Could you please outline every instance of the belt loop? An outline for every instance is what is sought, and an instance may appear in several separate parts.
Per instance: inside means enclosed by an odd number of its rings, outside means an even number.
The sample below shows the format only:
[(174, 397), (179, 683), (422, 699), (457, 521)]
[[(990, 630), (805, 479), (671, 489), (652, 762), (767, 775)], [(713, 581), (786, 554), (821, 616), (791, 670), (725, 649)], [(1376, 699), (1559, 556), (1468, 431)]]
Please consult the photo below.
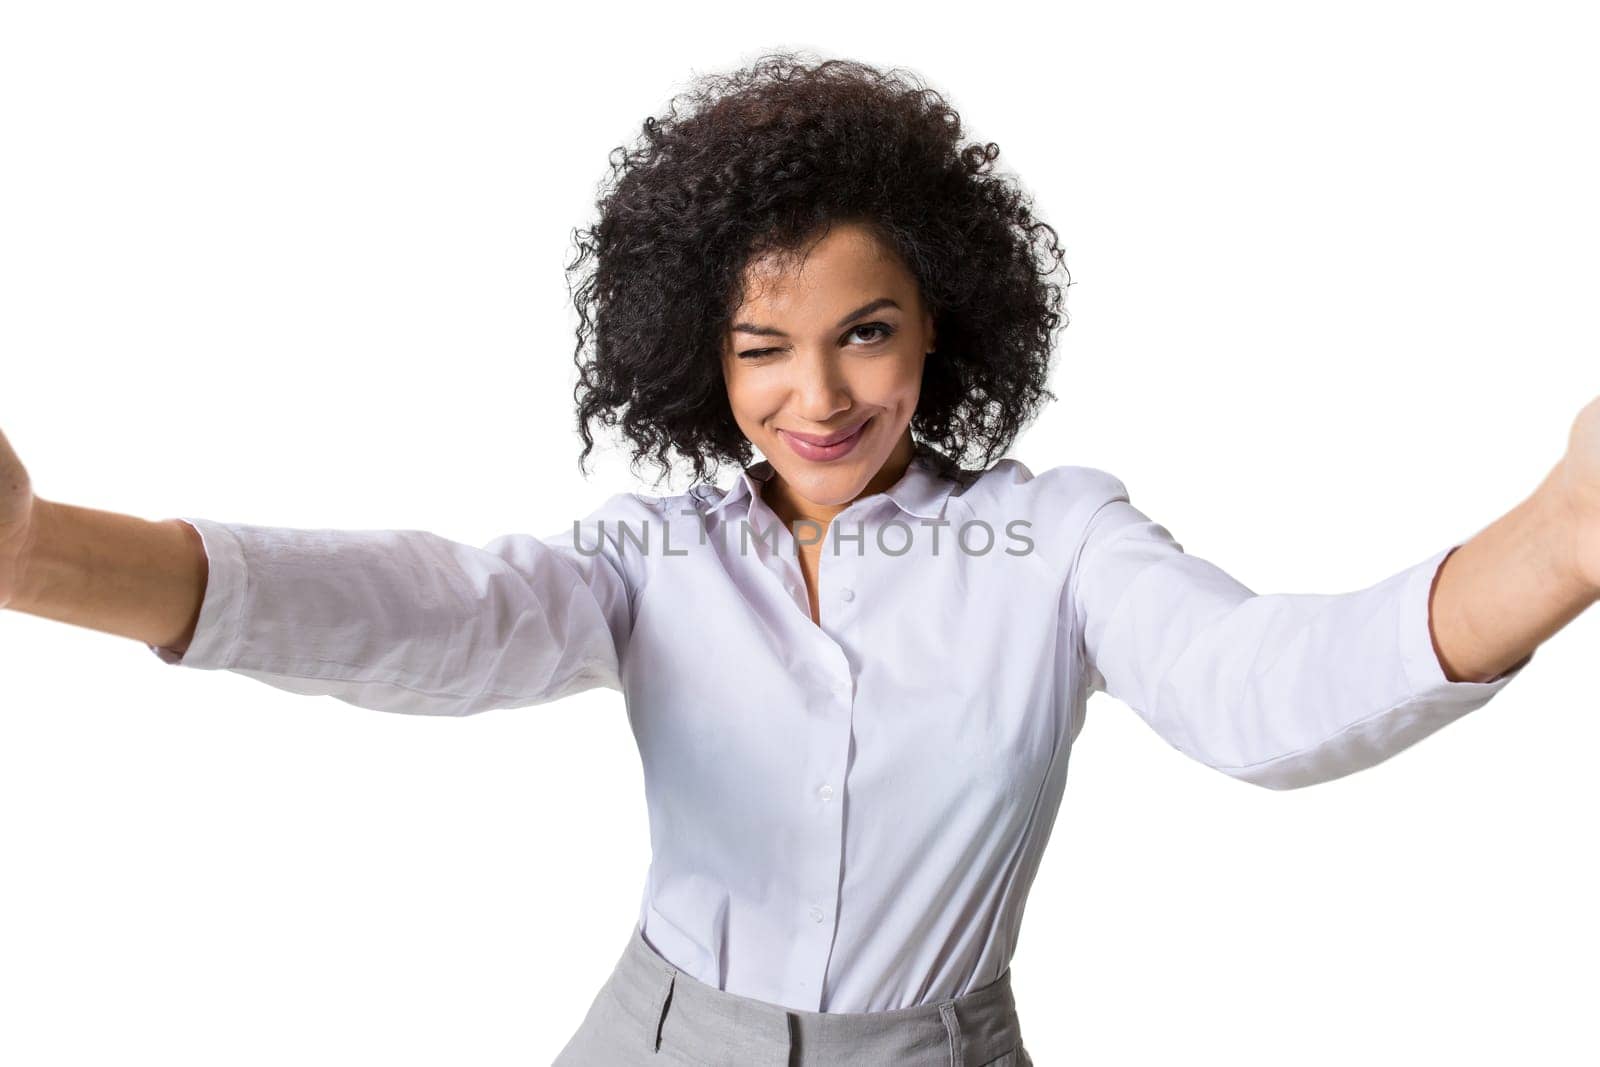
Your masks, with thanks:
[(665, 970), (649, 1017), (654, 1021), (654, 1031), (651, 1037), (651, 1052), (659, 1052), (661, 1035), (675, 983), (676, 969), (669, 966)]
[(950, 1044), (950, 1067), (966, 1067), (964, 1042), (953, 1002), (946, 1002), (940, 1005), (940, 1014), (946, 1028)]

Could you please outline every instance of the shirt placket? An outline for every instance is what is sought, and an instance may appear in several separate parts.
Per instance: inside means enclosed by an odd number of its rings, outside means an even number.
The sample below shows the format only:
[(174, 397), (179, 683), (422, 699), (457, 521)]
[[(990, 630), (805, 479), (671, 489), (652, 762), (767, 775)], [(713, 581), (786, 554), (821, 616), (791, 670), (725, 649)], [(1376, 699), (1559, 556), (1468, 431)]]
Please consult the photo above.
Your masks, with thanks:
[[(791, 947), (784, 984), (804, 997), (809, 1010), (824, 1011), (825, 980), (837, 925), (843, 872), (845, 779), (850, 750), (856, 681), (841, 639), (854, 618), (855, 584), (860, 562), (847, 544), (840, 554), (833, 554), (834, 534), (831, 525), (818, 568), (819, 625), (813, 623), (792, 534), (764, 504), (751, 510), (756, 531), (777, 544), (776, 552), (765, 547), (770, 540), (759, 541), (763, 565), (776, 577), (802, 616), (809, 648), (815, 649), (808, 687), (812, 698), (805, 713), (816, 720), (808, 725), (802, 750), (795, 754), (802, 764), (795, 802), (798, 825)], [(779, 528), (775, 538), (766, 532), (773, 524)]]

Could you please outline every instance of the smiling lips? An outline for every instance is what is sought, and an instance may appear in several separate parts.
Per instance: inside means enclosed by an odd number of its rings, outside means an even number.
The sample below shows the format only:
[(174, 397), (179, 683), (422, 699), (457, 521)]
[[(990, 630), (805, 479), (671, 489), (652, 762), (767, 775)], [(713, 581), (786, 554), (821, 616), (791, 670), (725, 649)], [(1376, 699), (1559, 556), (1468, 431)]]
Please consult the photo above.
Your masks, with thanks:
[(787, 430), (779, 430), (780, 435), (790, 448), (803, 458), (810, 460), (824, 461), (838, 458), (848, 453), (860, 438), (862, 430), (869, 421), (871, 417), (854, 427), (831, 435), (822, 436), (810, 435)]

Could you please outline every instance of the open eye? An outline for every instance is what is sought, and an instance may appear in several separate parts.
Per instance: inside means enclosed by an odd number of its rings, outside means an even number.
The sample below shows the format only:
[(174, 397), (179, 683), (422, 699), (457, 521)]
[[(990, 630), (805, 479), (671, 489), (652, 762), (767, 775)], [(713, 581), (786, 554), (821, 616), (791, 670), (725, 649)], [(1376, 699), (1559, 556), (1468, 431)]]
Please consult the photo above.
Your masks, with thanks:
[(849, 333), (853, 334), (863, 330), (871, 330), (880, 331), (880, 335), (868, 343), (885, 340), (894, 334), (895, 328), (887, 323), (879, 322), (870, 322), (853, 327)]

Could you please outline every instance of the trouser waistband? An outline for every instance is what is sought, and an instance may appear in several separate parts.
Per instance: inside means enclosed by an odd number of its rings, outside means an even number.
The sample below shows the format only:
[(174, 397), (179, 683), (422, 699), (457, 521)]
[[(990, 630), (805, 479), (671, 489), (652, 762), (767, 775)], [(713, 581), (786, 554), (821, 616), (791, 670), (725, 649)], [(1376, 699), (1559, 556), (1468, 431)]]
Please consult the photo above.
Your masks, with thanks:
[(1022, 1045), (1008, 969), (997, 980), (965, 995), (926, 1005), (866, 1013), (807, 1012), (725, 992), (680, 971), (651, 947), (636, 924), (609, 983), (625, 1013), (638, 1024), (639, 1041), (648, 1052), (672, 1046), (688, 1054), (727, 1056), (726, 1062), (758, 1062), (761, 1056), (788, 1053), (779, 1063), (945, 1063), (960, 1067), (984, 1064)]

